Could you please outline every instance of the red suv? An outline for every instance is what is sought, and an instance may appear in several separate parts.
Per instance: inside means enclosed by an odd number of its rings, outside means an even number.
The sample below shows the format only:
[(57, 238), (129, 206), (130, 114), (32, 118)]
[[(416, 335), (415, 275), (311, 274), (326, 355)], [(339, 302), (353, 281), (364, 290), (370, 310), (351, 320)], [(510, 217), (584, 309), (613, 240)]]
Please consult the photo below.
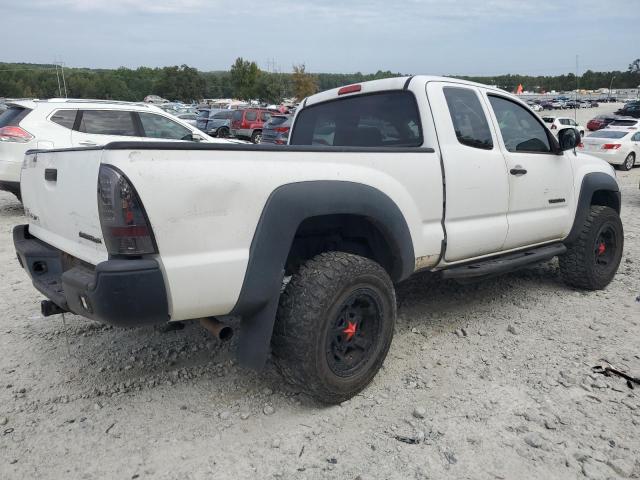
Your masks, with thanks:
[(265, 109), (251, 108), (234, 111), (231, 121), (230, 129), (230, 133), (237, 138), (249, 138), (255, 145), (261, 142), (263, 125), (269, 120), (273, 113)]

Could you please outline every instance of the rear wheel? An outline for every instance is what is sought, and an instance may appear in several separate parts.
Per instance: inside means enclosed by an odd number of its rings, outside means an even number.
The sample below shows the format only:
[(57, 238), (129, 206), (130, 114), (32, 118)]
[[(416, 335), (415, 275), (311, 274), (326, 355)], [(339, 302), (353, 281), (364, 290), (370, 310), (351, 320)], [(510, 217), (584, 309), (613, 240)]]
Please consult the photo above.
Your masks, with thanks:
[(258, 131), (254, 131), (251, 137), (251, 142), (255, 144), (259, 144), (261, 142), (262, 136), (262, 131), (256, 130)]
[(217, 132), (216, 136), (220, 138), (225, 138), (229, 137), (229, 131), (226, 127), (222, 127), (218, 129)]
[(623, 227), (618, 213), (610, 207), (602, 206), (592, 206), (578, 237), (573, 243), (567, 246), (567, 252), (559, 258), (560, 270), (565, 283), (578, 288), (590, 290), (603, 289), (610, 283), (617, 271), (623, 253)]
[(292, 278), (281, 297), (272, 343), (275, 362), (287, 380), (299, 386), (307, 393), (324, 403), (338, 403), (350, 398), (362, 390), (374, 377), (383, 363), (391, 343), (396, 317), (396, 308), (394, 287), (387, 273), (380, 265), (366, 258), (342, 252), (330, 252), (321, 254), (306, 262)]
[(635, 162), (635, 156), (633, 152), (632, 152), (630, 153), (629, 153), (620, 167), (622, 170), (629, 171), (634, 166)]

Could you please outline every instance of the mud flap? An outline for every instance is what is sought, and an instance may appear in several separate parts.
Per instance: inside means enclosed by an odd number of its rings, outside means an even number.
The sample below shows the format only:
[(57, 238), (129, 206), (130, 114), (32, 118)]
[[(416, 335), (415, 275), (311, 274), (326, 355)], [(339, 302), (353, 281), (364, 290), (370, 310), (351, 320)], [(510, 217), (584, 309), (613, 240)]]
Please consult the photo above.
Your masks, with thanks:
[(279, 296), (277, 295), (261, 308), (251, 315), (246, 315), (242, 317), (239, 336), (237, 345), (236, 356), (241, 365), (252, 369), (261, 370), (264, 366), (269, 355), (271, 339), (276, 317), (279, 300)]

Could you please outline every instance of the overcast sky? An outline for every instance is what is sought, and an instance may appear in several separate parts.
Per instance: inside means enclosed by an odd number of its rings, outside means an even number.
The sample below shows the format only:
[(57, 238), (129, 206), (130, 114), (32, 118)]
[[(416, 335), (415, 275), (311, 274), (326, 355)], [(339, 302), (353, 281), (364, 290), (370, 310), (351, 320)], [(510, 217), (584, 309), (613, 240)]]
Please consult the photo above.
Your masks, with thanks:
[(417, 74), (484, 75), (505, 73), (556, 74), (575, 71), (576, 53), (579, 57), (580, 71), (626, 69), (633, 59), (640, 57), (640, 0), (315, 0), (0, 0), (0, 38), (1, 42), (0, 61), (46, 63), (61, 61), (70, 66), (96, 67), (190, 65), (202, 70), (227, 70), (238, 55), (256, 61), (262, 69), (291, 70), (292, 63), (306, 63), (309, 72), (372, 72), (386, 70)]

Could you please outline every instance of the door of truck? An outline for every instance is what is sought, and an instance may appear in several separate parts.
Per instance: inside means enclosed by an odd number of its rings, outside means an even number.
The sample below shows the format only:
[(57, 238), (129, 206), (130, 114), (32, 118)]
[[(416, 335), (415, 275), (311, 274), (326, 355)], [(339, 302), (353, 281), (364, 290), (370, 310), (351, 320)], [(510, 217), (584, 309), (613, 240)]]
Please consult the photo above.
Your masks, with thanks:
[(572, 224), (572, 207), (574, 203), (572, 163), (570, 157), (574, 153), (569, 151), (560, 156), (552, 151), (550, 133), (544, 126), (539, 117), (514, 100), (494, 92), (482, 92), (491, 110), (491, 118), (499, 135), (499, 144), (507, 164), (509, 172), (509, 188), (508, 233), (504, 248), (506, 250), (563, 238), (568, 234)]
[(427, 82), (427, 93), (435, 124), (442, 157), (446, 187), (445, 216), (444, 220), (447, 236), (445, 260), (451, 262), (501, 251), (507, 234), (507, 216), (509, 197), (508, 173), (505, 160), (498, 146), (496, 134), (490, 127), (488, 106), (482, 99), (478, 88), (464, 84), (437, 82)]

